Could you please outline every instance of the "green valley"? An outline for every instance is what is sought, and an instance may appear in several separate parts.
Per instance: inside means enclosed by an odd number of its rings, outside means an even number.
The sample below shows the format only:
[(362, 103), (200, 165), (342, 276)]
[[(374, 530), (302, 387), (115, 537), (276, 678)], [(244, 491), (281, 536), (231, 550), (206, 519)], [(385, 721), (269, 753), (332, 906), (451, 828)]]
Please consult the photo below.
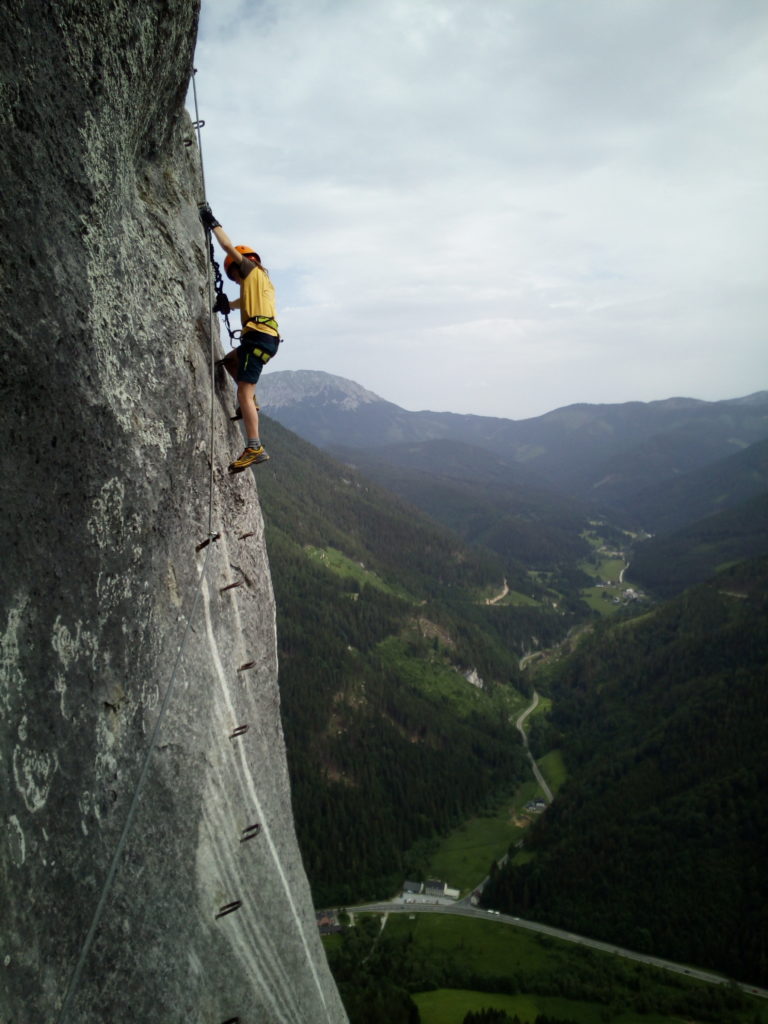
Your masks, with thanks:
[(496, 554), (467, 547), (460, 538), (275, 424), (267, 421), (274, 463), (261, 469), (258, 479), (265, 517), (277, 607), (282, 705), (297, 830), (317, 905), (390, 895), (407, 875), (423, 877), (429, 866), (427, 852), (435, 840), (474, 815), (487, 812), (526, 778), (525, 757), (511, 719), (527, 702), (527, 686), (518, 668), (519, 656), (533, 646), (554, 643), (574, 619), (548, 607), (486, 604), (481, 595), (498, 593), (505, 574)]
[(554, 805), (524, 839), (528, 860), (502, 868), (484, 894), (488, 904), (633, 948), (718, 969), (745, 981), (764, 983), (767, 978), (765, 909), (768, 891), (760, 866), (767, 828), (765, 726), (768, 717), (765, 667), (768, 662), (768, 562), (745, 563), (639, 618), (600, 626), (584, 636), (572, 654), (545, 667), (536, 685), (548, 685), (555, 700), (548, 727), (559, 737), (569, 774)]
[(494, 1007), (533, 1024), (538, 1014), (581, 1024), (679, 1024), (680, 1019), (717, 1024), (753, 1024), (762, 1020), (762, 1001), (731, 986), (708, 984), (608, 953), (586, 948), (496, 920), (425, 913), (377, 915), (355, 915), (355, 926), (326, 940), (329, 959), (353, 1024), (390, 1024), (394, 1021), (427, 1024), (463, 1024), (466, 1013)]
[[(602, 481), (596, 451), (581, 482), (577, 462), (567, 466), (568, 486), (558, 495), (549, 456), (546, 484), (493, 442), (486, 450), (437, 438), (344, 452), (344, 465), (266, 419), (272, 463), (258, 472), (277, 602), (282, 704), (297, 830), (316, 905), (341, 907), (392, 898), (404, 880), (442, 879), (465, 899), (489, 876), (482, 900), (488, 914), (470, 918), (427, 914), (424, 907), (379, 918), (355, 914), (355, 925), (325, 940), (352, 1024), (461, 1024), (490, 1007), (525, 1022), (692, 1021), (751, 1024), (763, 1020), (761, 1005), (731, 986), (706, 984), (517, 929), (492, 918), (496, 911), (759, 984), (766, 981), (765, 885), (758, 864), (766, 835), (764, 746), (768, 568), (739, 560), (764, 546), (764, 497), (739, 498), (753, 487), (763, 454), (759, 443), (743, 456), (724, 456), (729, 442), (717, 426), (699, 447), (694, 432), (677, 433), (672, 450), (696, 462), (706, 449), (719, 460), (710, 481), (703, 466), (669, 490), (676, 523), (715, 503), (726, 511), (680, 527), (677, 534), (650, 538), (633, 514), (631, 475), (619, 467), (592, 506), (585, 496)], [(654, 465), (669, 473), (669, 457), (656, 460), (649, 411), (627, 410), (622, 444), (632, 447), (631, 419), (647, 416), (649, 434), (635, 449), (647, 507), (664, 520), (663, 478), (651, 490)], [(536, 687), (541, 701), (525, 725), (531, 750), (556, 800), (547, 810), (514, 724)], [(718, 577), (663, 604), (655, 601), (719, 570)], [(591, 445), (588, 413), (574, 447)], [(548, 420), (553, 446), (565, 421)], [(696, 407), (691, 422), (702, 422), (708, 410)], [(346, 409), (347, 437), (355, 417)], [(678, 411), (662, 409), (671, 424)]]

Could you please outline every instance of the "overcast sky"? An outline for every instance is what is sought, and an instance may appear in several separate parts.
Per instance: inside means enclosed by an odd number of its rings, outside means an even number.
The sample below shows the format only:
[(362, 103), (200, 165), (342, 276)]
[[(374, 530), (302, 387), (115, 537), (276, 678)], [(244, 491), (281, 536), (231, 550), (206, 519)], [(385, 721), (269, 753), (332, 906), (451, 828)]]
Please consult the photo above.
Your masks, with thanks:
[(766, 278), (768, 269), (768, 4), (763, 0), (203, 0), (196, 63), (208, 200), (234, 242), (257, 247), (276, 284), (283, 346), (273, 369), (320, 369), (343, 376), (408, 409), (452, 410), (524, 419), (573, 402), (621, 402), (683, 395), (712, 400), (742, 395), (768, 387)]

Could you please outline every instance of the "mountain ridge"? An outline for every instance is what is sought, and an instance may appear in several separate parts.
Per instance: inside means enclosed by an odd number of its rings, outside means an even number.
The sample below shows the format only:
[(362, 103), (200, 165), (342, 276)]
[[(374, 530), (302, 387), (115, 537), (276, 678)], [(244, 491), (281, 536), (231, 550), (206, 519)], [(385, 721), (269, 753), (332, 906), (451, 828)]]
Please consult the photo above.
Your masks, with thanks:
[(525, 423), (555, 416), (568, 410), (602, 410), (632, 406), (676, 408), (680, 409), (727, 404), (747, 405), (762, 404), (768, 399), (768, 389), (760, 390), (747, 395), (730, 398), (710, 400), (686, 396), (675, 396), (647, 401), (634, 400), (618, 403), (598, 403), (576, 402), (557, 407), (537, 416), (515, 419), (511, 417), (489, 416), (478, 413), (459, 413), (449, 410), (423, 409), (409, 410), (348, 378), (325, 371), (315, 370), (283, 370), (273, 369), (263, 375), (260, 384), (261, 393), (272, 409), (273, 415), (276, 409), (321, 394), (333, 395), (334, 391), (348, 396), (350, 400), (358, 398), (366, 402), (381, 402), (410, 415), (431, 414)]
[(562, 407), (538, 417), (520, 420), (428, 411), (409, 412), (340, 377), (318, 371), (274, 371), (266, 375), (259, 392), (266, 410), (291, 430), (325, 448), (361, 449), (386, 459), (390, 446), (438, 441), (457, 441), (478, 447), (529, 470), (550, 485), (598, 506), (621, 509), (636, 490), (690, 471), (768, 438), (768, 390), (737, 398), (713, 401), (677, 397), (652, 401), (593, 405), (583, 403)]

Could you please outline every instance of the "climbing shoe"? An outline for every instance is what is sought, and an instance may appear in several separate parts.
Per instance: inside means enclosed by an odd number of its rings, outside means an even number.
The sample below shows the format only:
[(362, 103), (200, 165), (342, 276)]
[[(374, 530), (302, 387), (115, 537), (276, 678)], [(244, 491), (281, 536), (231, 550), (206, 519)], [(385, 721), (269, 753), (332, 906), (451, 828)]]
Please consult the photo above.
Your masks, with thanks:
[(246, 447), (240, 457), (231, 463), (228, 468), (230, 473), (237, 473), (241, 472), (250, 466), (269, 460), (269, 456), (262, 445), (257, 448)]

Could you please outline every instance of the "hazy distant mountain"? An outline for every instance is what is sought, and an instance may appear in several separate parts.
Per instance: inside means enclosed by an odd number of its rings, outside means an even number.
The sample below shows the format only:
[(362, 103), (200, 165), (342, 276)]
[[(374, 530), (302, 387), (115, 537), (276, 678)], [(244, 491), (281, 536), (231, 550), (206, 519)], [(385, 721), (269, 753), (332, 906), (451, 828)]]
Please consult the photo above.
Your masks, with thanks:
[(503, 459), (485, 449), (459, 442), (428, 441), (393, 445), (386, 449), (338, 449), (335, 454), (360, 470), (368, 477), (420, 508), (437, 521), (455, 530), (468, 542), (488, 548), (502, 557), (508, 575), (512, 577), (531, 568), (549, 570), (575, 564), (589, 554), (590, 546), (581, 534), (588, 528), (587, 506), (553, 489), (525, 467)]
[[(531, 419), (517, 420), (442, 412), (409, 412), (346, 379), (318, 371), (277, 371), (264, 376), (259, 394), (271, 416), (319, 446), (377, 450), (376, 454), (395, 462), (400, 452), (391, 446), (441, 440), (473, 445), (501, 458), (506, 464), (522, 467), (556, 487), (610, 507), (623, 504), (627, 497), (659, 482), (676, 477), (734, 453), (768, 437), (768, 391), (716, 403), (687, 398), (673, 398), (648, 403), (632, 402), (613, 405), (571, 405)], [(447, 451), (447, 461), (433, 465), (435, 471), (449, 470), (453, 456)]]
[[(344, 378), (320, 371), (275, 371), (263, 376), (259, 385), (259, 396), (269, 415), (300, 435), (323, 447), (346, 445), (356, 448), (380, 447), (395, 443), (460, 437), (464, 416), (449, 413), (409, 412)], [(481, 417), (472, 417), (503, 425), (508, 421)]]
[(649, 531), (655, 533), (667, 533), (688, 524), (725, 510), (768, 491), (768, 440), (758, 442), (739, 452), (678, 477), (639, 491), (627, 504), (627, 510)]
[[(646, 437), (640, 429), (637, 442), (618, 452), (599, 466), (604, 476), (592, 480), (588, 493), (606, 507), (624, 507), (628, 501), (660, 489), (670, 493), (676, 490), (672, 485), (674, 479), (704, 468), (715, 462), (735, 456), (749, 446), (768, 437), (768, 391), (746, 398), (714, 403), (700, 403), (688, 409), (685, 415), (672, 412), (665, 403), (650, 403), (647, 410), (656, 421), (653, 433)], [(691, 481), (691, 495), (697, 486)], [(695, 518), (694, 513), (685, 518)]]
[(308, 400), (317, 405), (329, 404), (343, 410), (351, 411), (363, 405), (383, 403), (383, 399), (352, 381), (320, 371), (279, 371), (263, 375), (259, 388), (260, 394), (268, 397), (271, 415), (275, 416), (275, 412), (282, 407), (291, 407)]

